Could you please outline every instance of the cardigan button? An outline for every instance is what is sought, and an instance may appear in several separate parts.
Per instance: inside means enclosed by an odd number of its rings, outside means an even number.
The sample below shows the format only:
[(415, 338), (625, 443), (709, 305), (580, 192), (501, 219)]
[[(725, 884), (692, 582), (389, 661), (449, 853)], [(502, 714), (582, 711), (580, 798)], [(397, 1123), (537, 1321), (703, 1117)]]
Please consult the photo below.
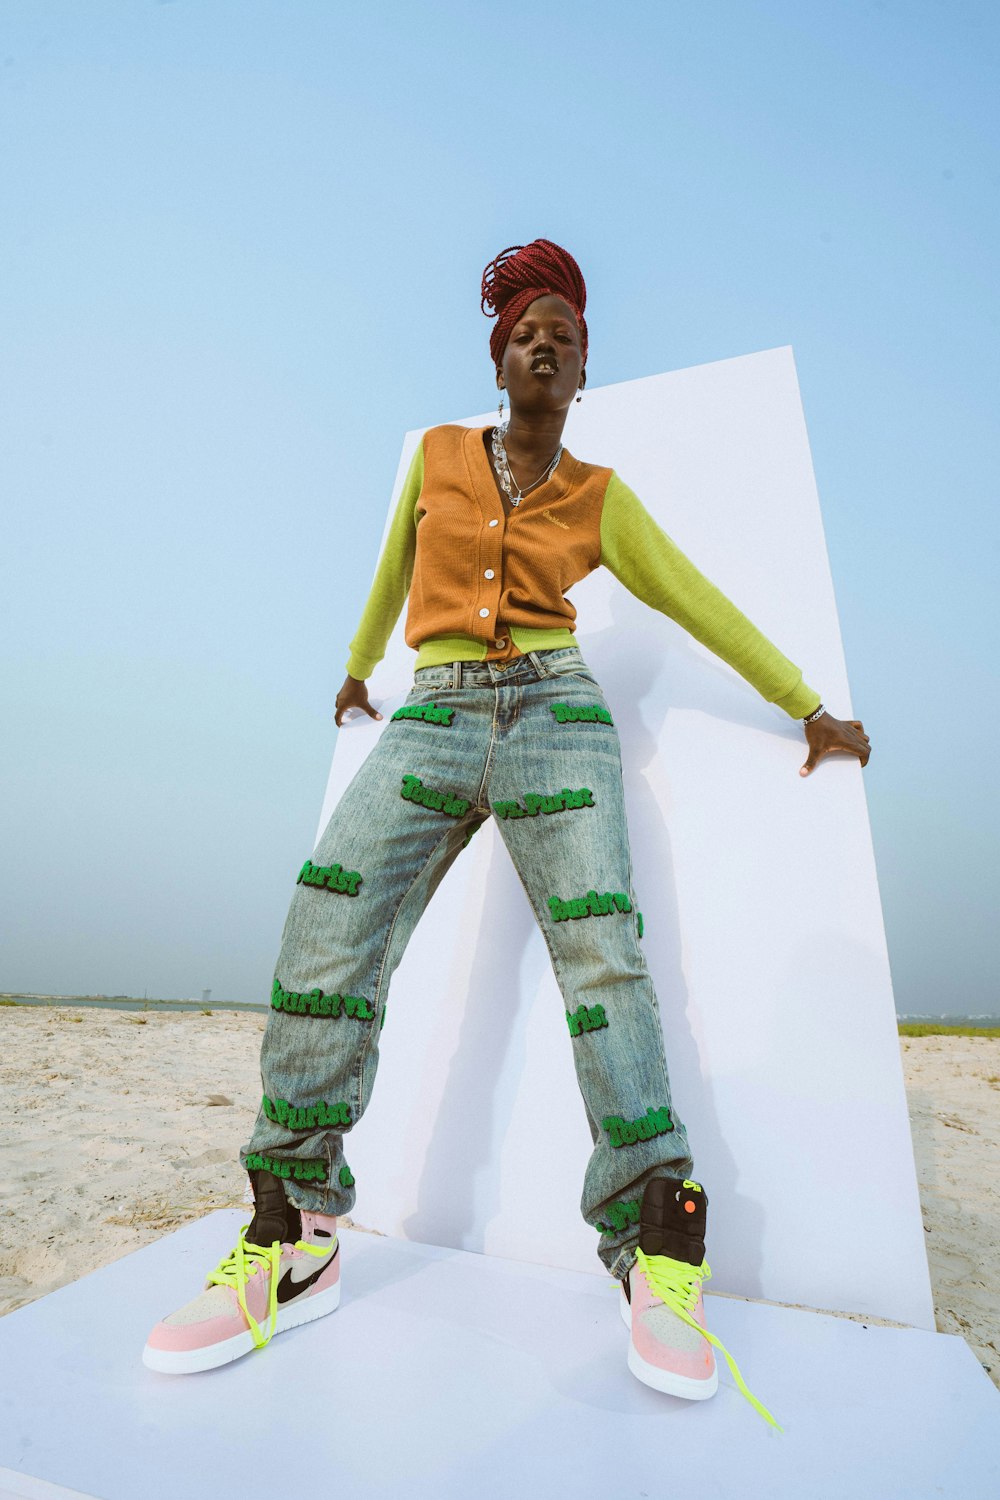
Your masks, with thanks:
[(501, 637), (499, 638), (495, 638), (494, 645), (498, 648), (502, 648), (506, 646), (507, 642), (505, 637)]
[(484, 618), (488, 616), (490, 612), (489, 609), (484, 607), (479, 610), (479, 615)]
[(486, 569), (484, 573), (484, 577), (488, 579), (492, 579), (495, 575), (493, 569)]
[(499, 524), (498, 519), (491, 519), (488, 524), (491, 528)]

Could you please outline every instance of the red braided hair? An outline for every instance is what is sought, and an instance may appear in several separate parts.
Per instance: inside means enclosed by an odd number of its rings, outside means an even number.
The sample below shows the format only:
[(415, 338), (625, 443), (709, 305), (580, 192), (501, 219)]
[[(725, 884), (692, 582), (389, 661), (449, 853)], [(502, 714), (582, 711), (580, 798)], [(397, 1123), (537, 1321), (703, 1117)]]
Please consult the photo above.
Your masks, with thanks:
[(485, 315), (499, 320), (491, 333), (490, 351), (496, 366), (500, 366), (504, 350), (515, 325), (531, 302), (547, 293), (561, 296), (575, 311), (580, 331), (584, 366), (587, 358), (588, 335), (584, 312), (586, 301), (586, 286), (578, 264), (570, 253), (550, 240), (537, 239), (527, 245), (507, 247), (483, 271), (481, 307)]

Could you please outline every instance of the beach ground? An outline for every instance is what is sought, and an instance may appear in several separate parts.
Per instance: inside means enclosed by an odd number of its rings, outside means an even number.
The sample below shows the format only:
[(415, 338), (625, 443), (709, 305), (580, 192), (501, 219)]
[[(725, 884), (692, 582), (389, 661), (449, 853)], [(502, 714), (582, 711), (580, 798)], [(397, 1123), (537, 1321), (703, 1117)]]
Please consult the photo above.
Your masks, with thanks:
[[(130, 1012), (65, 1006), (0, 1008), (0, 1091), (6, 1102), (0, 1125), (3, 1213), (0, 1231), (0, 1314), (7, 1313), (215, 1209), (243, 1205), (248, 1184), (235, 1151), (251, 1134), (260, 1095), (259, 1046), (267, 1015)], [(964, 1337), (1000, 1390), (1000, 1038), (927, 1035), (900, 1040), (938, 1330)], [(885, 1322), (867, 1315), (841, 1315), (869, 1323)], [(366, 1229), (345, 1215), (344, 1226)]]

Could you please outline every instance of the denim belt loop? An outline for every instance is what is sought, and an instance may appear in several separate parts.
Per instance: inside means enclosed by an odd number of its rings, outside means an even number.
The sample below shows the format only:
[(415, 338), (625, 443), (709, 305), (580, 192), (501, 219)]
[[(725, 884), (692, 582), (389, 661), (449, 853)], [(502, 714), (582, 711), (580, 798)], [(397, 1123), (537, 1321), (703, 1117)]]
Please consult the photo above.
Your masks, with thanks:
[(458, 690), (461, 686), (462, 665), (461, 659), (455, 658), (452, 663), (452, 687)]
[(546, 668), (542, 664), (536, 651), (530, 650), (526, 653), (533, 664), (540, 678), (544, 678), (547, 674)]

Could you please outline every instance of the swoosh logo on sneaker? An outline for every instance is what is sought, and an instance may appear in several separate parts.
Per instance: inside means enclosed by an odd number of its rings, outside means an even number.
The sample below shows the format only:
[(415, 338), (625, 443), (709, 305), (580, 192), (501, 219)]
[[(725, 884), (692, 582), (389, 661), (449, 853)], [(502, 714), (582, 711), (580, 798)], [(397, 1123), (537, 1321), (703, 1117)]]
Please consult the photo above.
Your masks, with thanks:
[(329, 1266), (333, 1264), (339, 1251), (339, 1241), (333, 1253), (315, 1272), (300, 1280), (294, 1280), (292, 1276), (292, 1267), (288, 1268), (278, 1283), (276, 1297), (277, 1303), (281, 1305), (296, 1297), (313, 1285)]

